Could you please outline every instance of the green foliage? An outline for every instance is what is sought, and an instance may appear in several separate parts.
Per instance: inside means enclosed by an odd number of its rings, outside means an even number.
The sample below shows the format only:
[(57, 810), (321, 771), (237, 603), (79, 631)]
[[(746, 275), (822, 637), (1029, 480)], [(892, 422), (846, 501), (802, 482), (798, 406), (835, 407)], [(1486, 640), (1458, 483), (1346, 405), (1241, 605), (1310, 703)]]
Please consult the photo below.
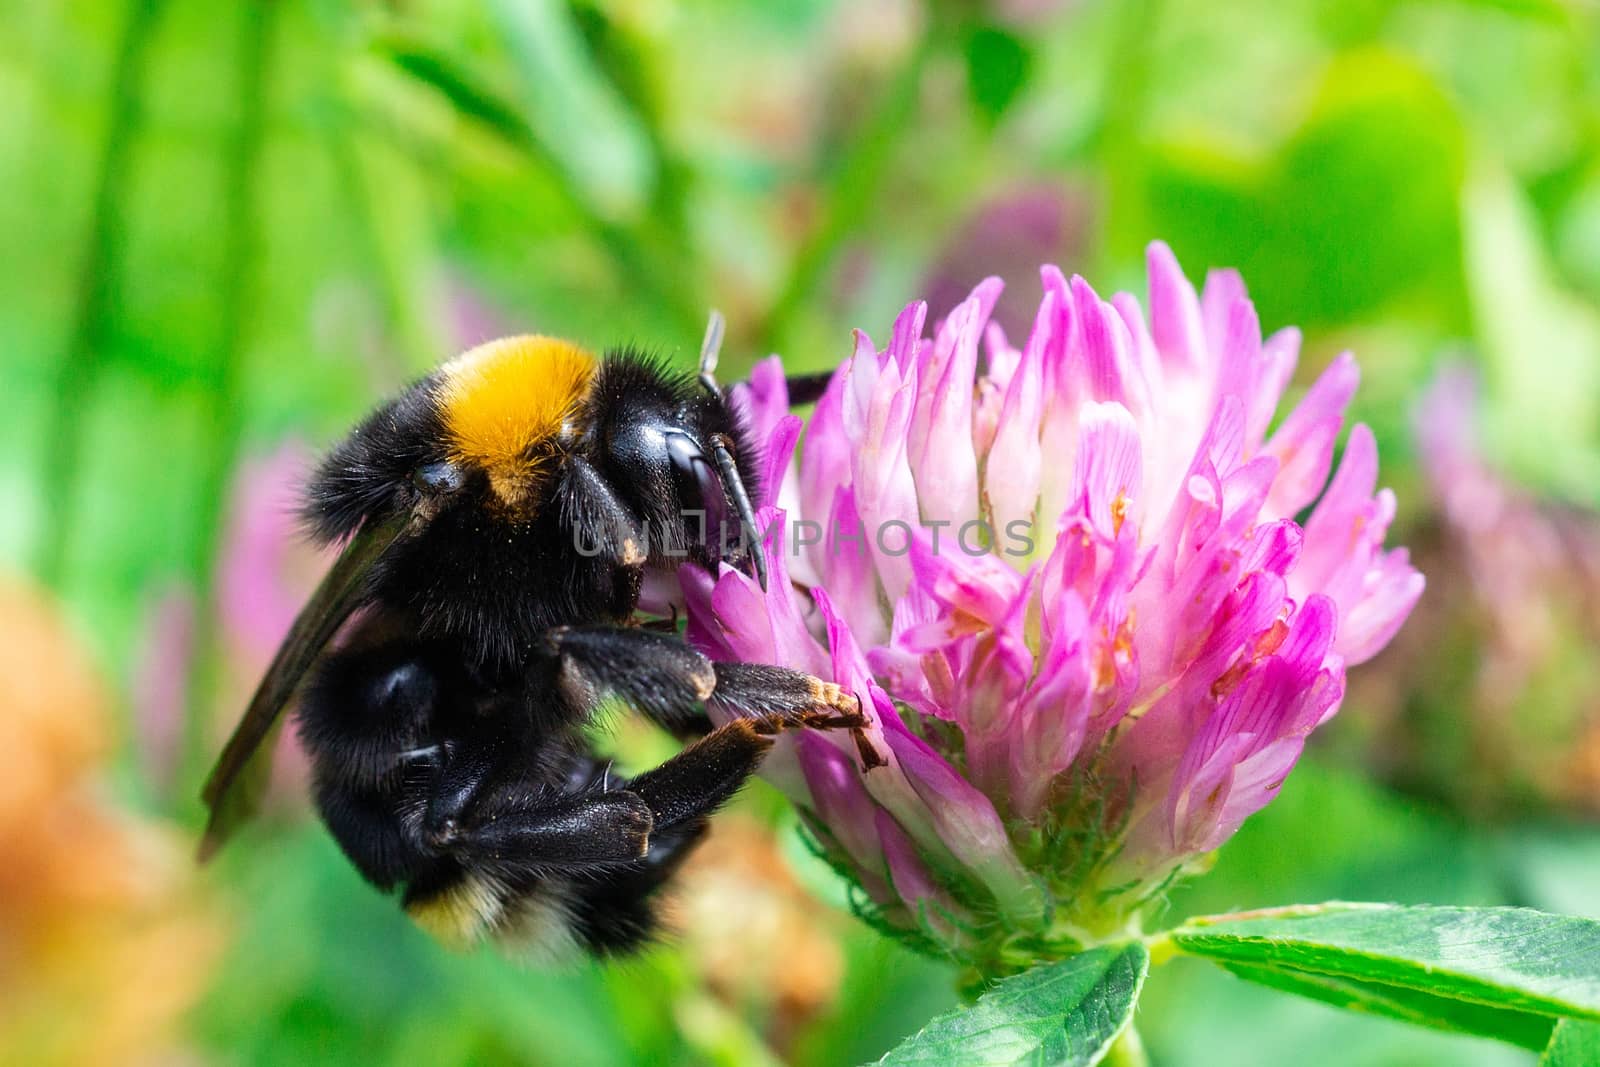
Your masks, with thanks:
[(1540, 1067), (1582, 1067), (1600, 1062), (1600, 1024), (1588, 1021), (1565, 1019), (1556, 1025), (1548, 1046), (1540, 1058)]
[(886, 1067), (956, 1064), (991, 1065), (1028, 1064), (1080, 1067), (1101, 1062), (1121, 1033), (1129, 1026), (1149, 964), (1149, 956), (1142, 944), (1097, 948), (1001, 981), (980, 996), (972, 1006), (941, 1015), (878, 1061)]
[(1264, 159), (1241, 157), (1212, 142), (1175, 142), (1154, 153), (1145, 194), (1151, 229), (1168, 235), (1181, 260), (1234, 264), (1248, 278), (1264, 324), (1295, 323), (1311, 327), (1360, 319), (1399, 304), (1427, 312), (1449, 330), (1459, 326), (1463, 306), (1458, 208), (1466, 148), (1461, 124), (1437, 84), (1413, 64), (1386, 52), (1357, 52), (1328, 69), (1306, 120), (1274, 153)]
[(968, 92), (973, 103), (991, 122), (1002, 116), (1023, 90), (1032, 72), (1033, 56), (1026, 41), (1014, 33), (994, 26), (978, 26), (968, 30), (963, 47), (967, 70)]
[(1422, 1025), (1489, 1036), (1534, 1049), (1545, 1047), (1555, 1020), (1565, 1016), (1600, 1020), (1600, 922), (1521, 909), (1328, 904), (1300, 906), (1190, 921), (1167, 935), (1179, 951), (1216, 960), (1240, 977), (1353, 1010), (1373, 1012)]

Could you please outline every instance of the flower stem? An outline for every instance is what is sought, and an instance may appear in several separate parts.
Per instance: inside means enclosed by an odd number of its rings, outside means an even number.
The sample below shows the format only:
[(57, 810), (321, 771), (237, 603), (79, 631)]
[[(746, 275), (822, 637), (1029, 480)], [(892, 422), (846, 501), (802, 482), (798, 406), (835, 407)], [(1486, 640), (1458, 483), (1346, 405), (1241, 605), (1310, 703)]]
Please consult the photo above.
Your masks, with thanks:
[(1135, 1026), (1130, 1023), (1114, 1042), (1101, 1062), (1108, 1067), (1150, 1067), (1150, 1060), (1141, 1038)]

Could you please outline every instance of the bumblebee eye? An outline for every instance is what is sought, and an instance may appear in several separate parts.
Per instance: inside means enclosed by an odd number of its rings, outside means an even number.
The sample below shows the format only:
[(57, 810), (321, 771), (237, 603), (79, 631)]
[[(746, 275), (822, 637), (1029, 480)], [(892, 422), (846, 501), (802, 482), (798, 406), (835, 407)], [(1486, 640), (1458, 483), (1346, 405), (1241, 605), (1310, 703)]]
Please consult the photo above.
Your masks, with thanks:
[(412, 484), (418, 489), (431, 494), (442, 495), (453, 494), (461, 488), (465, 480), (462, 472), (459, 467), (447, 461), (441, 461), (420, 466), (413, 471), (411, 476)]

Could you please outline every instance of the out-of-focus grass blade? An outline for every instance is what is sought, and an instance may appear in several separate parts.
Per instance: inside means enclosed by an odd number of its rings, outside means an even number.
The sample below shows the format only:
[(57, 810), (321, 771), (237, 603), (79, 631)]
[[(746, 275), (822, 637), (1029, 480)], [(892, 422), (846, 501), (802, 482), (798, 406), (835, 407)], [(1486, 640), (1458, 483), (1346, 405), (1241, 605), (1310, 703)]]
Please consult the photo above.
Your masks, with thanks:
[[(609, 253), (621, 275), (676, 313), (690, 331), (699, 329), (704, 306), (688, 278), (666, 266), (671, 253), (650, 240), (649, 228), (614, 219), (552, 145), (511, 99), (471, 73), (460, 60), (420, 39), (400, 34), (382, 34), (373, 39), (373, 47), (400, 70), (443, 96), (461, 117), (471, 120), (527, 157), (554, 179), (554, 190)], [(682, 266), (679, 258), (672, 258), (673, 265)]]
[(1560, 286), (1540, 241), (1533, 213), (1507, 173), (1481, 161), (1470, 176), (1464, 195), (1463, 232), (1468, 284), (1491, 387), (1489, 418), (1496, 453), (1505, 457), (1520, 477), (1586, 501), (1600, 500), (1600, 329), (1600, 313)]
[(594, 210), (615, 221), (636, 217), (649, 201), (658, 173), (647, 135), (622, 98), (593, 63), (568, 7), (553, 0), (496, 0), (490, 6), (521, 80), (521, 108), (534, 132), (564, 168)]
[(449, 57), (420, 40), (408, 36), (387, 34), (375, 38), (372, 45), (403, 71), (442, 94), (459, 113), (477, 121), (506, 141), (520, 149), (547, 155), (534, 137), (527, 121), (514, 105), (485, 85), (474, 79)]

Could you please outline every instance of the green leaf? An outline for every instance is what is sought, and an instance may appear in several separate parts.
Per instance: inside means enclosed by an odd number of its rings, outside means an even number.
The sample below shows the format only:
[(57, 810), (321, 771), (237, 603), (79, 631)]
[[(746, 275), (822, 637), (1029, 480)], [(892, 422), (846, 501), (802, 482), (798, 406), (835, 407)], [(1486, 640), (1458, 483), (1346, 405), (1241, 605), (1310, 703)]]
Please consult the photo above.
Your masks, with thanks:
[(372, 47), (411, 77), (432, 88), (446, 98), (458, 113), (482, 124), (505, 141), (519, 149), (541, 149), (526, 120), (516, 107), (474, 76), (465, 66), (443, 52), (415, 38), (397, 34), (375, 36)]
[(1540, 1067), (1589, 1067), (1600, 1062), (1600, 1024), (1572, 1019), (1566, 1019), (1559, 1022), (1555, 1028), (1553, 1036), (1539, 1061)]
[(1549, 1016), (1503, 1009), (1396, 987), (1379, 986), (1320, 974), (1224, 962), (1224, 968), (1243, 979), (1351, 1011), (1380, 1016), (1439, 1030), (1489, 1037), (1534, 1050), (1543, 1049), (1550, 1039), (1554, 1023)]
[(1543, 1047), (1550, 1031), (1550, 1017), (1569, 1016), (1600, 1019), (1600, 922), (1515, 908), (1412, 907), (1334, 903), (1193, 920), (1171, 933), (1172, 942), (1180, 951), (1218, 961), (1241, 977), (1350, 1009), (1367, 1011), (1437, 1028), (1489, 1036), (1531, 1048)]
[(983, 26), (972, 30), (966, 39), (964, 51), (967, 67), (969, 96), (976, 107), (992, 121), (999, 118), (1011, 105), (1027, 82), (1032, 70), (1032, 53), (1027, 43), (1015, 34), (997, 27)]
[(939, 1016), (878, 1061), (889, 1067), (958, 1064), (988, 1067), (1024, 1063), (1044, 1067), (1097, 1064), (1130, 1021), (1150, 962), (1143, 944), (1135, 943), (1124, 946), (1097, 948), (998, 982), (972, 1005)]

